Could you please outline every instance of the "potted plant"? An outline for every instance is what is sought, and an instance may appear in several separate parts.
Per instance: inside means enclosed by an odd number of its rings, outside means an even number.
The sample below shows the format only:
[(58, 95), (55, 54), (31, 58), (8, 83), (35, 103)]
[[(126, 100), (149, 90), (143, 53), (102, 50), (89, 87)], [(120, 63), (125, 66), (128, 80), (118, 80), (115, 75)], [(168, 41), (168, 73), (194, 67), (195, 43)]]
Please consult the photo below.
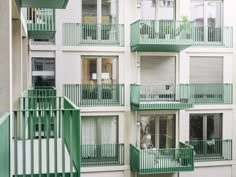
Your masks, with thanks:
[(182, 16), (181, 32), (182, 39), (190, 39), (191, 37), (192, 29), (190, 21), (188, 20), (188, 16)]
[(168, 25), (164, 26), (164, 31), (165, 39), (170, 39), (170, 37), (172, 30), (171, 25)]

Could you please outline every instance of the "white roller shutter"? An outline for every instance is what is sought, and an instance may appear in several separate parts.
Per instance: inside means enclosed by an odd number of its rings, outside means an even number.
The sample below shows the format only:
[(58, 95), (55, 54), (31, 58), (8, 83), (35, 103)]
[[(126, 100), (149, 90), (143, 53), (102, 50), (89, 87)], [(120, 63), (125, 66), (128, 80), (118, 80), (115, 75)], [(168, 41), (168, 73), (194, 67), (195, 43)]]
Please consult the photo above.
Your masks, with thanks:
[(190, 83), (223, 83), (223, 57), (190, 57)]
[(142, 56), (141, 59), (140, 63), (141, 65), (141, 77), (140, 75), (141, 80), (141, 84), (175, 84), (176, 78), (175, 58), (175, 57), (155, 56)]

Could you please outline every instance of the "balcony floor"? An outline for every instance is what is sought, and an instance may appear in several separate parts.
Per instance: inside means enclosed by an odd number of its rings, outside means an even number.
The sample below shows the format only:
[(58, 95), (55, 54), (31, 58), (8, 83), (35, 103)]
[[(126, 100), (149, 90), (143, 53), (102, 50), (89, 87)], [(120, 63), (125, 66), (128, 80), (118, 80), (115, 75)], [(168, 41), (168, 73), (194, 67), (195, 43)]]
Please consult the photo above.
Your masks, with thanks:
[[(62, 139), (57, 139), (57, 171), (58, 173), (62, 173)], [(37, 139), (35, 139), (34, 142), (34, 152), (33, 156), (34, 160), (34, 174), (39, 174), (39, 155), (38, 150), (39, 144)], [(23, 168), (22, 164), (23, 160), (22, 150), (23, 144), (21, 140), (18, 140), (17, 144), (18, 148), (18, 175), (22, 175), (23, 173)], [(54, 139), (50, 139), (49, 142), (49, 148), (50, 146), (49, 153), (49, 157), (50, 173), (55, 173), (54, 166)], [(30, 149), (31, 143), (30, 145), (30, 140), (26, 140), (26, 158), (26, 169), (25, 173), (27, 174), (31, 174), (31, 156)], [(42, 139), (42, 174), (46, 174), (47, 172), (47, 162), (46, 157), (47, 159), (46, 148), (46, 139)], [(70, 157), (67, 149), (65, 145), (65, 173), (69, 173), (70, 171)], [(11, 158), (12, 158), (11, 162), (14, 162), (14, 139), (11, 144)], [(14, 164), (11, 164), (12, 168), (13, 173), (14, 171)], [(73, 167), (73, 171), (75, 172), (75, 170)]]
[(146, 102), (148, 101), (142, 102), (142, 101), (138, 104), (140, 105), (132, 104), (132, 110), (154, 110), (158, 109), (171, 110), (182, 109), (191, 108), (193, 105), (190, 103), (184, 103), (173, 101), (174, 102), (168, 101), (154, 101)]

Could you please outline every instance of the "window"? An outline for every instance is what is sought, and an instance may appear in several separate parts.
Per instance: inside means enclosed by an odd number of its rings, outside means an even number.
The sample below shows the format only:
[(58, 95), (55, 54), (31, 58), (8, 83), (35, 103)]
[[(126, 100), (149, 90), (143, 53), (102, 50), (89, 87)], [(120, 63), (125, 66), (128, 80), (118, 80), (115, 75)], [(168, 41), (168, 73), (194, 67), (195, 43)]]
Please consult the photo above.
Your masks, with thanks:
[(143, 149), (155, 148), (154, 147), (163, 149), (168, 148), (174, 148), (175, 146), (175, 115), (151, 115), (149, 116), (141, 116), (141, 120), (140, 125), (141, 125), (140, 134), (140, 147)]
[(82, 145), (91, 144), (116, 144), (118, 140), (117, 135), (118, 137), (118, 117), (116, 116), (106, 116), (102, 117), (82, 117), (81, 120), (81, 143)]
[(55, 59), (53, 58), (32, 58), (32, 85), (35, 86), (55, 86)]
[(82, 23), (87, 24), (117, 24), (118, 22), (118, 0), (82, 0)]
[(191, 3), (191, 20), (195, 22), (195, 39), (196, 41), (215, 42), (220, 42), (222, 37), (222, 1), (217, 0), (215, 1), (200, 1), (192, 0)]
[(222, 114), (191, 114), (190, 117), (190, 140), (205, 140), (220, 139), (222, 136)]
[(114, 84), (118, 82), (118, 61), (117, 57), (83, 57), (82, 60), (82, 66), (83, 70), (82, 79), (83, 84)]
[(174, 20), (175, 18), (175, 0), (143, 0), (142, 3), (142, 9), (141, 13), (142, 19), (147, 20), (156, 20), (154, 19), (163, 20)]

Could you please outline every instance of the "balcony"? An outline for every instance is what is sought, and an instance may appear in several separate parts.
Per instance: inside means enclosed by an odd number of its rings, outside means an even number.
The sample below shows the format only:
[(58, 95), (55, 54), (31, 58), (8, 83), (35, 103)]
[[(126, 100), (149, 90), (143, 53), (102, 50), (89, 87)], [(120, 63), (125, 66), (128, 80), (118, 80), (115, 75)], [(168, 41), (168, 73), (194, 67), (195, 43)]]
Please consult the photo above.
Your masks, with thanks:
[[(13, 148), (12, 155), (14, 162), (14, 166), (13, 171), (15, 176), (33, 176), (37, 175), (42, 176), (72, 176), (79, 177), (80, 175), (80, 112), (77, 107), (66, 98), (54, 96), (45, 96), (51, 93), (55, 93), (55, 89), (40, 88), (39, 90), (35, 89), (26, 90), (20, 100), (20, 110), (13, 110), (13, 125), (14, 131), (12, 143)], [(34, 96), (30, 96), (32, 92)]]
[(65, 97), (66, 97), (70, 100), (75, 104), (80, 107), (110, 106), (123, 106), (124, 104), (124, 84), (65, 84), (63, 88), (63, 93)]
[(194, 30), (194, 46), (206, 46), (219, 47), (232, 48), (233, 46), (233, 28), (231, 27), (195, 27)]
[(132, 170), (139, 174), (148, 174), (167, 173), (171, 173), (189, 171), (193, 171), (194, 169), (193, 156), (193, 151), (192, 147), (182, 143), (179, 143), (179, 148), (161, 149), (146, 149), (142, 150), (132, 145), (130, 145), (130, 165)]
[(55, 21), (55, 9), (44, 9), (34, 8), (31, 8), (27, 9), (27, 21), (28, 35), (30, 39), (52, 39), (54, 36), (56, 32)]
[(186, 143), (191, 145), (194, 149), (194, 161), (199, 162), (218, 161), (223, 161), (232, 160), (232, 140), (213, 139), (211, 140), (192, 140)]
[(7, 113), (0, 117), (0, 153), (0, 176), (3, 177), (9, 177), (10, 175), (10, 115), (11, 114)]
[(131, 84), (131, 108), (133, 111), (138, 110), (147, 110), (168, 109), (185, 109), (193, 107), (194, 104), (232, 104), (232, 91), (233, 87), (232, 84), (216, 84), (195, 84), (163, 85), (143, 85)]
[(167, 21), (161, 20), (163, 21), (153, 20), (139, 20), (131, 24), (131, 50), (132, 52), (136, 51), (141, 52), (179, 52), (183, 50), (188, 47), (192, 46), (194, 42), (193, 38), (194, 30), (193, 22), (173, 21)]
[(104, 166), (111, 166), (124, 165), (124, 144), (93, 144), (89, 145), (81, 145), (81, 167), (85, 167)]
[(228, 83), (223, 84), (217, 83), (214, 83), (210, 84), (189, 84), (189, 96), (193, 104), (232, 104), (233, 94), (233, 85)]
[(90, 24), (70, 23), (64, 23), (63, 26), (63, 45), (68, 46), (123, 46), (124, 44), (124, 25), (118, 24)]
[(39, 0), (16, 0), (17, 4), (21, 7), (32, 8), (44, 8), (61, 9), (65, 9), (69, 0), (43, 0), (45, 1)]
[(186, 85), (140, 85), (132, 84), (131, 87), (131, 108), (133, 111), (138, 110), (142, 110), (171, 109), (183, 109), (190, 108), (192, 107), (192, 103), (190, 101), (188, 93), (189, 87)]

